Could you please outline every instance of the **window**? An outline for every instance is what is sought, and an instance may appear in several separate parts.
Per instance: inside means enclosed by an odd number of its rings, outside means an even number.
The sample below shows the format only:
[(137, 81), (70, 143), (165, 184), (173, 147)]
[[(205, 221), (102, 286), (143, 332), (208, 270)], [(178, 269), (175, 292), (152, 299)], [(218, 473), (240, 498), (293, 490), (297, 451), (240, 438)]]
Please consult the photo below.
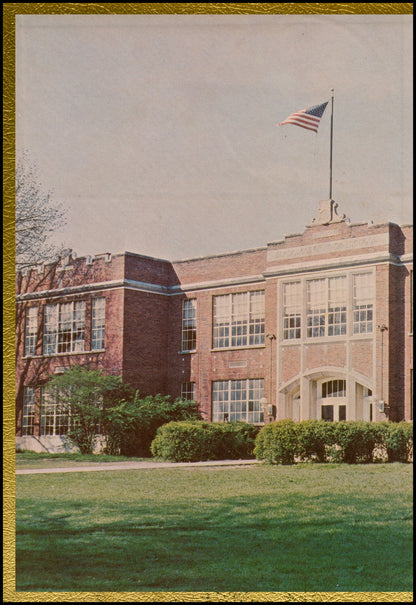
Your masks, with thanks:
[(105, 298), (94, 298), (92, 301), (92, 321), (91, 344), (91, 350), (99, 350), (104, 349), (105, 325)]
[(84, 350), (85, 327), (85, 301), (81, 301), (52, 305), (46, 305), (44, 309), (44, 326), (43, 349), (44, 354), (50, 354), (74, 352), (80, 352)]
[(213, 381), (212, 385), (212, 418), (213, 422), (231, 421), (244, 421), (252, 424), (264, 422), (263, 411), (261, 400), (264, 396), (264, 379), (249, 379), (247, 380)]
[(322, 398), (333, 397), (346, 397), (346, 380), (332, 380), (322, 384)]
[(195, 382), (185, 382), (181, 384), (181, 399), (185, 400), (194, 401), (195, 399)]
[(40, 425), (40, 434), (52, 436), (59, 435), (66, 435), (70, 427), (70, 416), (69, 411), (65, 403), (57, 402), (52, 394), (47, 391), (43, 387), (42, 392), (41, 410)]
[(38, 316), (38, 307), (30, 307), (26, 309), (25, 328), (25, 356), (30, 356), (36, 354), (36, 342), (37, 338)]
[(196, 299), (183, 300), (182, 311), (182, 351), (191, 351), (196, 349)]
[(302, 304), (301, 287), (301, 282), (284, 283), (283, 298), (284, 319), (283, 332), (283, 339), (297, 339), (301, 337), (301, 308)]
[(367, 333), (371, 333), (373, 330), (373, 281), (370, 273), (365, 273), (361, 274), (353, 275), (353, 328), (354, 334)]
[(264, 291), (256, 291), (216, 296), (213, 297), (213, 348), (240, 347), (260, 345), (264, 344)]
[(310, 280), (307, 283), (307, 336), (311, 337), (334, 336), (346, 334), (346, 320), (347, 280), (345, 276), (336, 277)]
[[(321, 388), (322, 399), (321, 412), (321, 419), (327, 421), (333, 422), (337, 413), (336, 421), (341, 421), (346, 420), (347, 412), (347, 408), (344, 402), (346, 395), (346, 381), (342, 379), (335, 379), (322, 383)], [(332, 402), (327, 400), (338, 397), (339, 403)]]
[(22, 428), (22, 435), (33, 435), (34, 431), (35, 404), (35, 389), (32, 387), (24, 387), (23, 396)]

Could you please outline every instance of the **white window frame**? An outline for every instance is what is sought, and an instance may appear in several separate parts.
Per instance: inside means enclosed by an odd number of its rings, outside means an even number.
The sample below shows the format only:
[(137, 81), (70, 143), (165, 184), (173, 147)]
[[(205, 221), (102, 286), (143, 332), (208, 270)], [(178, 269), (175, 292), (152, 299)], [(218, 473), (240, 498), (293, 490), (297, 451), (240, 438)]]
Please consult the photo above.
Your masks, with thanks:
[(264, 396), (264, 378), (215, 381), (212, 382), (212, 422), (235, 421), (242, 421), (252, 424), (264, 424), (264, 418), (263, 406), (261, 402)]
[[(347, 336), (348, 285), (347, 275), (336, 275), (332, 276), (319, 277), (306, 280), (306, 330), (307, 338)], [(343, 282), (341, 288), (337, 288), (337, 283)]]
[(319, 398), (318, 413), (318, 419), (323, 419), (323, 407), (331, 407), (333, 415), (332, 421), (337, 423), (340, 419), (340, 412), (342, 407), (345, 414), (344, 420), (348, 420), (347, 380), (343, 378), (328, 378), (319, 382), (318, 387)]
[(186, 352), (196, 350), (197, 328), (197, 307), (196, 298), (191, 298), (182, 300), (182, 321), (181, 344), (181, 351)]
[[(352, 321), (353, 325), (352, 329), (354, 334), (369, 334), (374, 332), (374, 291), (373, 276), (371, 272), (365, 273), (356, 273), (352, 275), (353, 314)], [(362, 285), (357, 282), (364, 281), (365, 283), (364, 294)]]
[(195, 399), (195, 382), (191, 381), (187, 381), (189, 382), (185, 382), (181, 383), (181, 399), (183, 400), (194, 401)]
[(64, 403), (58, 403), (54, 398), (53, 394), (48, 392), (45, 387), (42, 387), (41, 392), (40, 423), (40, 436), (58, 436), (67, 435), (70, 429), (71, 423), (71, 416), (69, 407)]
[(34, 307), (27, 307), (25, 314), (25, 331), (24, 356), (32, 356), (36, 355), (37, 334), (38, 326), (38, 306)]
[(283, 339), (286, 340), (300, 339), (302, 334), (302, 302), (303, 298), (302, 293), (302, 281), (295, 281), (283, 283)]
[(44, 310), (43, 354), (48, 355), (79, 352), (83, 352), (85, 348), (85, 300), (65, 303), (59, 303), (52, 305), (45, 305)]
[(91, 350), (104, 350), (105, 340), (105, 324), (106, 302), (106, 297), (97, 297), (92, 299), (91, 312)]
[(212, 313), (212, 349), (246, 348), (264, 345), (265, 307), (264, 296), (264, 289), (213, 296)]
[(25, 386), (23, 390), (23, 397), (22, 420), (22, 435), (34, 435), (35, 408), (35, 388), (31, 386)]

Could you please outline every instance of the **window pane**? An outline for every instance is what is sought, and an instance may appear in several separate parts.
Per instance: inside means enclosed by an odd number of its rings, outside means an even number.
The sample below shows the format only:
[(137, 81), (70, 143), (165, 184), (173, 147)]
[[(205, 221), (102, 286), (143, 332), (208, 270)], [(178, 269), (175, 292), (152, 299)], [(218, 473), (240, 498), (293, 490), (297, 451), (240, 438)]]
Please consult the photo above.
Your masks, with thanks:
[(216, 381), (212, 383), (212, 417), (214, 422), (221, 422), (225, 420), (232, 421), (243, 421), (251, 423), (258, 423), (263, 422), (263, 410), (260, 401), (264, 395), (264, 379), (252, 379), (250, 380), (242, 380)]
[(35, 400), (35, 389), (32, 387), (24, 387), (23, 396), (23, 402), (22, 425), (22, 435), (33, 435), (34, 431)]
[(44, 326), (43, 349), (44, 354), (55, 354), (57, 351), (57, 344), (58, 322), (58, 305), (46, 305), (44, 309)]
[(195, 350), (196, 348), (196, 299), (189, 300), (184, 300), (182, 308), (182, 351)]
[(353, 322), (354, 320), (353, 330), (354, 334), (365, 333), (371, 333), (373, 330), (373, 300), (374, 296), (373, 283), (373, 278), (371, 273), (365, 273), (361, 274), (353, 275)]
[(297, 339), (301, 337), (301, 282), (292, 282), (290, 283), (284, 284), (283, 291), (283, 312), (284, 316), (283, 331), (283, 339)]
[(105, 297), (101, 298), (94, 298), (92, 302), (92, 321), (91, 344), (91, 350), (99, 350), (104, 349), (105, 327)]
[(181, 399), (186, 400), (193, 401), (195, 398), (195, 382), (186, 382), (181, 384)]
[(326, 281), (325, 279), (319, 279), (315, 280), (307, 281), (307, 337), (318, 337), (325, 336), (325, 324), (327, 288)]
[(332, 422), (334, 418), (333, 410), (333, 406), (331, 405), (322, 405), (321, 408), (321, 419), (326, 421), (330, 421)]
[(25, 333), (25, 355), (27, 356), (36, 354), (37, 327), (38, 327), (38, 307), (31, 307), (26, 310)]
[(70, 424), (70, 416), (69, 411), (65, 403), (57, 402), (52, 394), (45, 389), (42, 389), (41, 418), (40, 435), (66, 435), (68, 432)]

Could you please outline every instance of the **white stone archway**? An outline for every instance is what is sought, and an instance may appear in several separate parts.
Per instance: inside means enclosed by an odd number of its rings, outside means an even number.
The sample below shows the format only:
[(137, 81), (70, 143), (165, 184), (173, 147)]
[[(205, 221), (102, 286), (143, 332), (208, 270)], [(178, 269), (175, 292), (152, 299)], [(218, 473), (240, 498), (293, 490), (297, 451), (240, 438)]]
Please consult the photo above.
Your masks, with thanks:
[(277, 394), (277, 419), (290, 418), (296, 421), (312, 419), (323, 419), (335, 421), (344, 420), (364, 420), (369, 421), (374, 420), (374, 413), (372, 399), (372, 386), (366, 377), (356, 372), (349, 372), (344, 368), (327, 366), (314, 369), (302, 375), (298, 375), (288, 382), (281, 386)]

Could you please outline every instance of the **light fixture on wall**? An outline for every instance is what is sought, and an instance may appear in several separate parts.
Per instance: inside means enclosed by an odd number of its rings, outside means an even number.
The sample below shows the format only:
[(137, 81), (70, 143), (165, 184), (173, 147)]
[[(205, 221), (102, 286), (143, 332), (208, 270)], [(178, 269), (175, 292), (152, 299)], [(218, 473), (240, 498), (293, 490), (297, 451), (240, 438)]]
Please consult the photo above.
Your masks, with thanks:
[(274, 419), (274, 408), (273, 404), (268, 402), (267, 398), (264, 397), (260, 399), (260, 404), (261, 404), (263, 408), (264, 420), (266, 423), (266, 418), (268, 418), (268, 422), (272, 422)]
[(388, 330), (388, 328), (385, 324), (381, 324), (376, 326), (381, 334), (381, 380), (380, 399), (377, 404), (378, 410), (383, 413), (387, 415), (389, 414), (390, 407), (384, 400), (384, 332)]
[(273, 404), (273, 340), (276, 340), (276, 336), (272, 333), (270, 333), (265, 336), (270, 342), (270, 358), (269, 381), (269, 404), (266, 400), (267, 410), (263, 405), (264, 409), (264, 418), (266, 418), (266, 412), (269, 419), (268, 421), (271, 422), (275, 419), (275, 408)]

